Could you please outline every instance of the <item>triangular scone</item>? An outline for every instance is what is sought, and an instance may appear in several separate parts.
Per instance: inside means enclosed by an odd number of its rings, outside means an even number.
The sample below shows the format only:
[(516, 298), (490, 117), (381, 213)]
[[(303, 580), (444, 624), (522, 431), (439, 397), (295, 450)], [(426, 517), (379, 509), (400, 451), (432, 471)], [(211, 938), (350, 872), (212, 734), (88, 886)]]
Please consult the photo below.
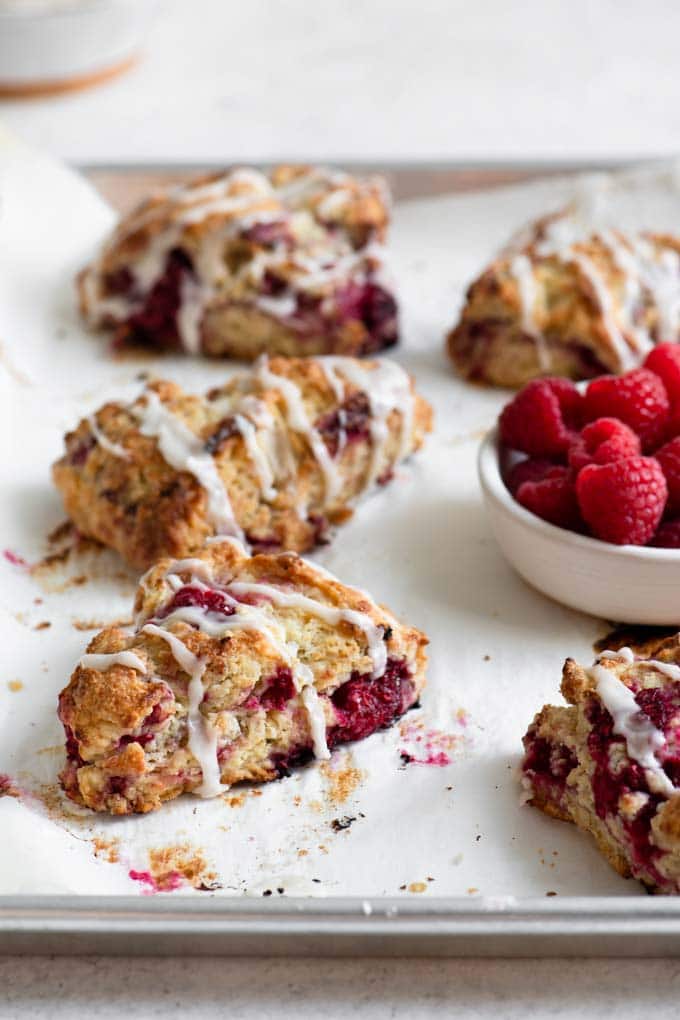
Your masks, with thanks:
[(93, 326), (114, 330), (117, 341), (139, 343), (156, 348), (183, 349), (193, 354), (252, 359), (261, 353), (291, 355), (329, 354), (364, 355), (382, 350), (398, 341), (397, 307), (384, 267), (383, 243), (389, 219), (390, 197), (383, 179), (373, 177), (361, 180), (341, 172), (306, 166), (280, 166), (267, 173), (243, 168), (199, 179), (185, 186), (157, 192), (124, 217), (94, 263), (82, 272), (78, 280), (81, 312)]
[(468, 379), (498, 386), (519, 387), (536, 376), (547, 375), (583, 379), (609, 372), (617, 374), (639, 365), (655, 342), (680, 340), (680, 237), (647, 233), (625, 235), (616, 229), (594, 230), (581, 222), (572, 210), (539, 220), (517, 236), (470, 287), (458, 323), (447, 338), (448, 350), (459, 372)]
[(392, 478), (395, 465), (420, 447), (431, 428), (431, 408), (415, 391), (409, 375), (395, 362), (324, 357), (314, 358), (260, 360), (253, 369), (200, 397), (187, 394), (171, 382), (152, 383), (132, 404), (108, 403), (66, 436), (66, 454), (54, 465), (53, 476), (69, 515), (81, 532), (115, 549), (134, 566), (144, 569), (164, 555), (191, 556), (210, 535), (230, 534), (256, 549), (306, 551), (322, 540), (329, 525), (348, 519), (359, 496)]
[(535, 718), (524, 739), (525, 755), (521, 771), (525, 800), (554, 817), (571, 821), (593, 835), (601, 852), (623, 876), (637, 878), (653, 891), (677, 894), (680, 890), (680, 635), (657, 642), (656, 648), (644, 649), (649, 658), (638, 659), (629, 648), (602, 652), (594, 666), (587, 670), (568, 658), (563, 670), (562, 693), (571, 707), (545, 706)]
[(110, 628), (95, 636), (60, 697), (59, 715), (66, 732), (67, 763), (60, 777), (69, 797), (93, 809), (118, 814), (150, 811), (186, 791), (213, 797), (240, 780), (265, 781), (285, 775), (290, 767), (315, 757), (324, 758), (340, 743), (360, 739), (389, 726), (416, 702), (425, 682), (425, 635), (405, 626), (363, 592), (342, 584), (321, 568), (292, 554), (248, 556), (234, 539), (211, 541), (197, 556), (183, 561), (162, 560), (142, 578), (136, 599), (135, 633)]

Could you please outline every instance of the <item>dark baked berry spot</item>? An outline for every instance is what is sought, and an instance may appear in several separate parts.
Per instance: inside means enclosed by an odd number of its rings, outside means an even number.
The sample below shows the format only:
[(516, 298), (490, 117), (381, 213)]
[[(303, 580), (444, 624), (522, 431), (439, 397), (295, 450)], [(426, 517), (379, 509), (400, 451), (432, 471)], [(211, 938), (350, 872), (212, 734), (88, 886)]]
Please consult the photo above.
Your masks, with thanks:
[(337, 721), (327, 732), (327, 741), (330, 749), (340, 743), (361, 739), (380, 729), (388, 728), (410, 706), (413, 696), (413, 686), (406, 662), (389, 658), (383, 676), (374, 679), (368, 674), (353, 673), (350, 679), (338, 688), (331, 697)]
[(93, 435), (69, 444), (66, 460), (70, 466), (79, 467), (84, 465), (90, 453), (97, 444)]
[(134, 278), (132, 273), (128, 267), (122, 267), (114, 271), (105, 274), (103, 278), (103, 286), (107, 295), (112, 296), (124, 296), (130, 293), (134, 287)]
[(288, 778), (291, 774), (292, 768), (301, 765), (306, 764), (314, 758), (314, 753), (312, 747), (300, 747), (287, 753), (274, 753), (271, 757), (271, 763), (277, 774), (277, 778)]
[(260, 698), (260, 705), (267, 710), (283, 710), (288, 702), (296, 695), (296, 689), (292, 673), (289, 667), (279, 667), (276, 673), (266, 681), (267, 686)]
[(218, 452), (224, 443), (232, 437), (240, 434), (233, 416), (228, 416), (221, 420), (213, 431), (206, 439), (204, 443), (204, 449), (212, 455)]
[(163, 273), (153, 286), (147, 295), (142, 308), (131, 315), (126, 322), (126, 339), (148, 346), (177, 346), (179, 342), (176, 317), (181, 305), (181, 288), (184, 277), (193, 275), (192, 263), (187, 254), (181, 249), (173, 249), (168, 255)]
[(371, 408), (369, 400), (366, 394), (361, 391), (348, 397), (340, 407), (317, 420), (315, 426), (322, 436), (331, 456), (336, 456), (341, 446), (363, 439), (368, 439), (370, 435)]
[(219, 613), (224, 616), (232, 616), (235, 612), (235, 607), (229, 603), (223, 593), (214, 589), (202, 588), (192, 585), (185, 585), (176, 592), (170, 601), (157, 616), (162, 619), (177, 609), (187, 607), (196, 607), (209, 612)]

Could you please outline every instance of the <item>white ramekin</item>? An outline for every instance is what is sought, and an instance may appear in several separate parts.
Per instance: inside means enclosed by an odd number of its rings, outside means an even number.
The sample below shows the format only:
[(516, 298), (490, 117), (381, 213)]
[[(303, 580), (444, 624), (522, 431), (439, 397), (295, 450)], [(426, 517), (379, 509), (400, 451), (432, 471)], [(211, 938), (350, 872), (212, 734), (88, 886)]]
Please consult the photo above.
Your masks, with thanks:
[(159, 0), (0, 0), (0, 93), (26, 95), (79, 87), (95, 82), (122, 69), (135, 58), (143, 42)]
[(546, 595), (572, 608), (615, 622), (651, 625), (680, 625), (680, 551), (634, 546), (618, 546), (574, 533), (547, 523), (517, 503), (506, 487), (501, 474), (497, 430), (493, 429), (482, 442), (478, 459), (478, 470), (482, 491), (494, 534), (506, 559), (528, 583)]

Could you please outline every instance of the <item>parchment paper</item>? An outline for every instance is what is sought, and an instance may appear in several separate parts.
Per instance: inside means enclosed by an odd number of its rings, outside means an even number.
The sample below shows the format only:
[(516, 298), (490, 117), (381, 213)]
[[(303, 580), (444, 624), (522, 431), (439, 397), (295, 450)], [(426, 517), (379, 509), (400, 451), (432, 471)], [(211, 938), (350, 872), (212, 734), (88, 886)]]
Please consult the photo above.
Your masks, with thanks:
[[(485, 521), (475, 470), (477, 444), (507, 397), (457, 381), (443, 352), (443, 333), (453, 322), (466, 285), (510, 234), (530, 217), (553, 209), (574, 192), (574, 181), (553, 181), (509, 189), (406, 203), (396, 207), (391, 249), (403, 305), (403, 343), (395, 356), (417, 377), (418, 386), (436, 409), (436, 430), (424, 449), (387, 489), (371, 498), (315, 558), (345, 581), (365, 588), (431, 637), (429, 681), (420, 710), (408, 714), (402, 725), (336, 752), (328, 765), (299, 768), (291, 778), (264, 786), (239, 788), (213, 802), (185, 796), (151, 816), (112, 820), (79, 809), (62, 797), (56, 779), (63, 760), (63, 733), (56, 716), (56, 698), (98, 625), (129, 617), (135, 577), (112, 552), (83, 551), (34, 572), (4, 557), (0, 561), (0, 603), (3, 653), (0, 680), (0, 768), (10, 792), (0, 798), (0, 893), (148, 893), (164, 889), (177, 896), (202, 888), (206, 895), (511, 896), (640, 893), (636, 884), (619, 878), (578, 831), (520, 806), (516, 770), (524, 730), (543, 702), (557, 699), (561, 665), (567, 654), (591, 660), (593, 640), (605, 633), (605, 623), (561, 608), (527, 587), (504, 562)], [(65, 518), (48, 470), (61, 451), (63, 432), (107, 399), (135, 395), (142, 371), (174, 379), (190, 390), (204, 390), (225, 378), (236, 366), (184, 358), (112, 357), (103, 338), (87, 334), (77, 319), (72, 279), (114, 222), (113, 214), (80, 176), (0, 133), (0, 307), (2, 442), (0, 547), (34, 565), (46, 554), (46, 535)], [(680, 205), (672, 167), (637, 172), (614, 188), (618, 223), (678, 229)], [(404, 763), (401, 752), (431, 764)], [(610, 182), (600, 180), (598, 193), (611, 193)]]

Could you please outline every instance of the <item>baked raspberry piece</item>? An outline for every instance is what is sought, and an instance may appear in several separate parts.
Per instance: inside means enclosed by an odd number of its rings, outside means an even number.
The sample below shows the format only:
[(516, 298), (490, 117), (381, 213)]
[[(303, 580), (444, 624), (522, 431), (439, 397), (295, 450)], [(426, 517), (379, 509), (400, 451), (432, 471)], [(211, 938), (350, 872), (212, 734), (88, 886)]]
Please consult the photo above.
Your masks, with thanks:
[(663, 382), (670, 400), (673, 405), (680, 403), (680, 344), (666, 342), (658, 345), (648, 354), (644, 362), (644, 367), (658, 376)]
[(551, 477), (561, 477), (563, 466), (545, 458), (526, 458), (513, 465), (504, 476), (506, 486), (512, 495), (516, 496), (519, 487), (525, 482), (538, 482)]
[(582, 524), (575, 489), (573, 472), (568, 467), (557, 465), (542, 479), (535, 481), (525, 481), (518, 487), (515, 497), (520, 504), (544, 520), (557, 526), (576, 530)]
[(546, 705), (534, 719), (524, 739), (525, 757), (521, 768), (525, 801), (550, 815), (571, 822), (594, 836), (599, 849), (621, 876), (638, 878), (652, 892), (680, 894), (680, 745), (677, 738), (680, 719), (680, 635), (648, 642), (640, 659), (628, 648), (603, 652), (590, 670), (568, 658), (564, 666), (561, 691), (570, 707)]
[(227, 538), (209, 543), (191, 558), (161, 560), (143, 576), (136, 596), (134, 633), (110, 626), (94, 638), (59, 699), (59, 717), (64, 725), (67, 761), (60, 778), (69, 798), (94, 810), (118, 815), (149, 812), (187, 791), (203, 797), (220, 796), (233, 782), (277, 780), (295, 764), (327, 757), (338, 743), (362, 739), (387, 726), (416, 704), (425, 682), (425, 634), (400, 622), (364, 592), (345, 586), (326, 571), (292, 554), (248, 556), (238, 542)]
[(663, 522), (649, 543), (650, 546), (664, 548), (680, 548), (680, 519), (675, 519)]
[(503, 410), (499, 418), (499, 434), (501, 442), (511, 448), (528, 454), (533, 457), (559, 457), (566, 453), (581, 422), (582, 398), (570, 380), (558, 378), (547, 378), (530, 381)]
[(668, 490), (668, 500), (666, 506), (666, 515), (672, 517), (680, 514), (680, 437), (676, 437), (662, 447), (656, 452), (655, 457), (660, 465), (666, 479)]
[(576, 493), (581, 514), (595, 536), (603, 540), (617, 544), (645, 545), (654, 534), (663, 514), (667, 497), (667, 485), (661, 468), (655, 459), (639, 456), (626, 458), (601, 465), (591, 464), (580, 470), (576, 480)]
[(640, 438), (626, 425), (616, 418), (600, 418), (587, 425), (571, 445), (568, 455), (569, 465), (577, 472), (590, 463), (602, 464), (625, 457), (639, 455), (641, 451)]
[(604, 376), (589, 383), (584, 400), (584, 420), (590, 422), (603, 417), (617, 418), (626, 424), (639, 436), (645, 453), (653, 450), (664, 438), (670, 411), (670, 402), (664, 385), (660, 378), (648, 369), (639, 368), (619, 376)]

